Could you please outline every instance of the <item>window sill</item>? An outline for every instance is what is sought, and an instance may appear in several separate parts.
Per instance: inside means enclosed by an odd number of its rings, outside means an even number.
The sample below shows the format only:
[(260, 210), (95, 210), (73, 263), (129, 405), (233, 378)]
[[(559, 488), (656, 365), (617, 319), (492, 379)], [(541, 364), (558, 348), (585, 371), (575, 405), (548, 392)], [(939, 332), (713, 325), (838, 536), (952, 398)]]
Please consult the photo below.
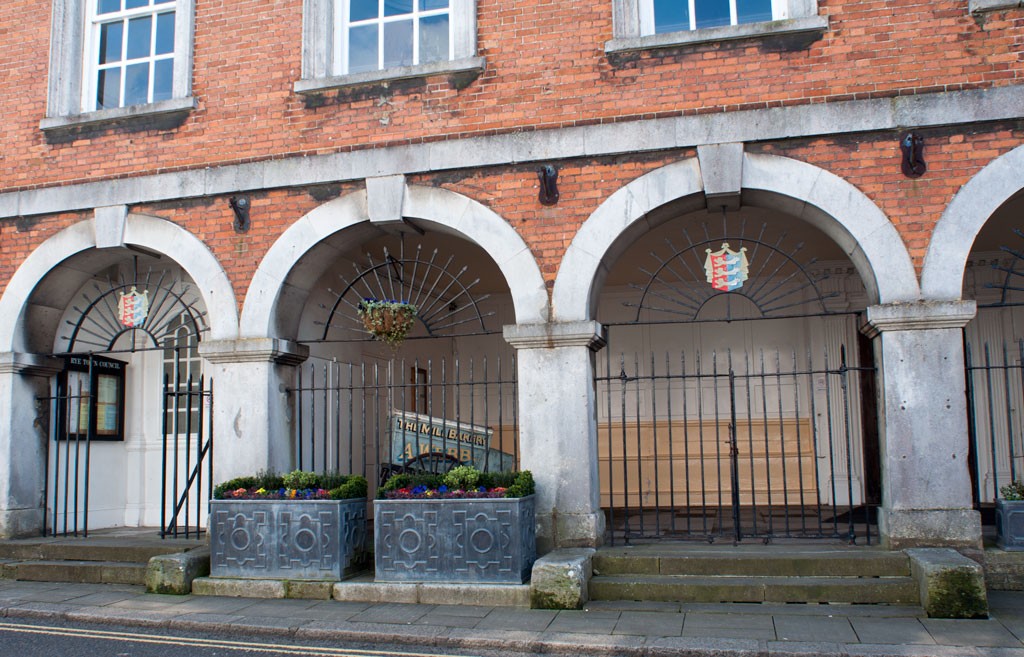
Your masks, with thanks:
[(484, 71), (485, 65), (485, 57), (470, 57), (463, 59), (437, 62), (415, 66), (401, 67), (347, 75), (299, 80), (294, 85), (294, 91), (299, 94), (312, 94), (344, 88), (440, 75), (471, 74), (475, 77)]
[(178, 98), (149, 104), (102, 110), (73, 115), (44, 118), (40, 123), (40, 129), (48, 133), (60, 133), (82, 128), (104, 127), (108, 125), (148, 122), (155, 119), (183, 121), (188, 114), (197, 107), (194, 97)]
[(969, 12), (974, 13), (1007, 9), (1011, 9), (1020, 7), (1024, 7), (1024, 0), (969, 0)]
[(668, 33), (637, 37), (615, 38), (605, 43), (605, 53), (610, 54), (718, 42), (731, 40), (801, 33), (814, 33), (823, 34), (828, 28), (828, 16), (811, 16), (777, 21), (753, 23), (738, 25)]

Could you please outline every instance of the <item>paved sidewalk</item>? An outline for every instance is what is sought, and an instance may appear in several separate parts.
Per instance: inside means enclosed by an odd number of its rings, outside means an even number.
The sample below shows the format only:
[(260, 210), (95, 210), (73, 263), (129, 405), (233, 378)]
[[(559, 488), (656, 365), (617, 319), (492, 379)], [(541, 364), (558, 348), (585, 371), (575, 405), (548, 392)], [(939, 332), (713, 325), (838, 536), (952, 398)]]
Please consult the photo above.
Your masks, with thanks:
[(627, 603), (595, 602), (582, 611), (551, 611), (477, 606), (385, 604), (289, 599), (277, 600), (147, 594), (141, 586), (47, 583), (0, 580), (0, 615), (11, 621), (20, 618), (58, 618), (86, 623), (120, 624), (253, 635), (446, 646), (462, 650), (500, 648), (535, 653), (589, 653), (631, 656), (691, 655), (740, 656), (787, 655), (848, 656), (1024, 657), (1024, 592), (990, 592), (991, 618), (987, 620), (929, 620), (918, 607), (816, 605)]

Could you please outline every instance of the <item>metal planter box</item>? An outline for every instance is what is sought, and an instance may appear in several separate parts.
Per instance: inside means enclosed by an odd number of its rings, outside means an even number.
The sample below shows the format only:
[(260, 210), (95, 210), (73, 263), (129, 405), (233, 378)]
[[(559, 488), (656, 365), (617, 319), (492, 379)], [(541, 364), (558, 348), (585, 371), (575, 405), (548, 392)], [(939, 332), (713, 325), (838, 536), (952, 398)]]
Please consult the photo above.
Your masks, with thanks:
[(394, 582), (522, 583), (529, 578), (536, 555), (535, 496), (520, 498), (474, 499), (374, 500), (375, 572), (377, 581)]
[(210, 508), (211, 577), (328, 580), (342, 580), (359, 570), (365, 558), (367, 498), (344, 500), (211, 500)]
[(1007, 551), (1024, 551), (1024, 501), (1009, 501), (1001, 499), (996, 499), (995, 519), (997, 531), (997, 547)]

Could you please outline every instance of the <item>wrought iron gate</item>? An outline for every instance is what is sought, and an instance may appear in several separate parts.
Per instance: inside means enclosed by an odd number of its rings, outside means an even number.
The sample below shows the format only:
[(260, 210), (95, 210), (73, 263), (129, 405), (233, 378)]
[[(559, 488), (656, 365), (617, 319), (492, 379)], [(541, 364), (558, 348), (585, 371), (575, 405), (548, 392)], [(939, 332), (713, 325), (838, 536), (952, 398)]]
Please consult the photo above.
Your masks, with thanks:
[(198, 536), (205, 531), (208, 503), (212, 496), (213, 479), (213, 380), (206, 381), (201, 374), (196, 381), (191, 375), (183, 382), (179, 375), (173, 379), (165, 374), (163, 394), (163, 415), (161, 537)]
[(861, 425), (874, 419), (860, 417), (859, 394), (853, 393), (863, 376), (873, 376), (873, 368), (847, 365), (844, 347), (837, 362), (826, 354), (815, 361), (811, 355), (762, 351), (755, 353), (667, 354), (646, 358), (607, 355), (599, 365), (596, 380), (599, 410), (599, 472), (611, 541), (644, 538), (686, 538), (739, 541), (745, 538), (830, 538), (871, 543), (875, 510), (863, 486)]

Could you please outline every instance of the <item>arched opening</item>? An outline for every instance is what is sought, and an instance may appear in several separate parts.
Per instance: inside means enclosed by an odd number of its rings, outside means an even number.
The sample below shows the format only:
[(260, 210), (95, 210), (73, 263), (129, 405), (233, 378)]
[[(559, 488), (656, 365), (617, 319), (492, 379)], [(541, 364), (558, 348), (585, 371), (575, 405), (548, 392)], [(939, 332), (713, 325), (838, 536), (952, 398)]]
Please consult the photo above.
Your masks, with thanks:
[(993, 523), (992, 507), (1002, 487), (1024, 476), (1024, 296), (1024, 189), (1008, 198), (992, 213), (978, 233), (969, 254), (963, 276), (963, 298), (976, 300), (977, 314), (964, 330), (970, 464), (973, 502), (982, 513), (983, 522)]
[[(386, 221), (371, 221), (367, 212), (380, 188), (374, 187), (330, 201), (297, 222), (274, 244), (254, 278), (243, 312), (242, 334), (257, 334), (264, 325), (269, 335), (299, 342), (309, 349), (309, 356), (286, 387), (290, 404), (290, 435), (270, 440), (288, 440), (289, 464), (305, 469), (363, 474), (373, 486), (396, 470), (443, 470), (464, 462), (485, 470), (513, 469), (519, 462), (516, 362), (513, 351), (501, 335), (503, 325), (546, 316), (546, 295), (541, 275), (520, 236), (499, 216), (467, 198), (445, 190), (402, 185), (396, 188), (402, 212)], [(380, 335), (373, 335), (367, 309), (382, 307), (410, 319), (408, 332), (396, 341), (392, 319), (380, 319)]]
[(677, 213), (661, 208), (662, 221), (628, 246), (610, 269), (601, 294), (597, 318), (608, 330), (608, 347), (598, 360), (597, 383), (601, 495), (612, 540), (647, 538), (741, 539), (812, 538), (871, 539), (880, 496), (871, 348), (858, 331), (858, 318), (868, 302), (865, 288), (846, 254), (817, 228), (776, 210), (749, 206), (722, 215), (703, 210)]

